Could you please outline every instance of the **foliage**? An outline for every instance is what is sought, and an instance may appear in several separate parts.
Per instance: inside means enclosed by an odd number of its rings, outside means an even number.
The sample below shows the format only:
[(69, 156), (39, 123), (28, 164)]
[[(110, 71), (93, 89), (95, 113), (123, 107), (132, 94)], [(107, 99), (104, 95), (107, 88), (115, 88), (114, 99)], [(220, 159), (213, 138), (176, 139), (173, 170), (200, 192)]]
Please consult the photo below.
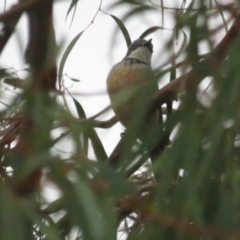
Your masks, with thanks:
[[(148, 15), (155, 11), (162, 17), (162, 25), (155, 24), (148, 29), (144, 30), (140, 37), (145, 37), (160, 31), (164, 32), (165, 15), (168, 10), (173, 12), (175, 24), (172, 37), (166, 44), (169, 60), (164, 64), (157, 63), (155, 74), (158, 81), (169, 75), (171, 80), (153, 96), (147, 110), (149, 115), (160, 108), (164, 116), (157, 129), (150, 129), (146, 137), (148, 142), (155, 145), (154, 149), (147, 149), (137, 141), (139, 122), (148, 123), (147, 119), (139, 119), (139, 115), (133, 116), (134, 124), (127, 130), (110, 156), (106, 154), (101, 138), (96, 132), (96, 128), (105, 128), (108, 132), (117, 121), (115, 117), (107, 121), (99, 121), (98, 117), (110, 108), (101, 111), (91, 118), (87, 118), (85, 111), (80, 102), (73, 98), (78, 115), (76, 119), (68, 108), (57, 101), (59, 97), (65, 98), (63, 89), (64, 65), (75, 44), (85, 31), (78, 34), (69, 44), (60, 62), (60, 67), (56, 66), (57, 50), (52, 21), (53, 0), (19, 0), (18, 4), (0, 15), (2, 31), (0, 38), (0, 53), (3, 51), (22, 14), (27, 12), (29, 24), (28, 30), (29, 40), (26, 52), (26, 61), (29, 66), (26, 79), (20, 79), (9, 69), (0, 69), (1, 84), (7, 84), (20, 89), (18, 94), (3, 106), (0, 113), (1, 123), (0, 149), (1, 153), (0, 172), (0, 238), (5, 240), (22, 239), (132, 239), (162, 239), (166, 240), (181, 239), (215, 240), (220, 239), (240, 239), (239, 225), (240, 221), (239, 207), (240, 203), (240, 147), (239, 143), (240, 99), (240, 72), (239, 61), (240, 27), (239, 5), (237, 1), (222, 5), (216, 1), (182, 1), (179, 8), (169, 9), (164, 0), (157, 4), (150, 1), (119, 1), (109, 7), (109, 14), (129, 45), (131, 39), (125, 24), (130, 19), (137, 21), (144, 14)], [(70, 157), (52, 154), (53, 147), (63, 140), (70, 141), (75, 147)], [(110, 14), (111, 9), (127, 4), (127, 11), (122, 18)], [(44, 197), (44, 192), (50, 186), (58, 192), (58, 197), (51, 201)], [(151, 166), (142, 167), (155, 149), (158, 155)], [(66, 14), (66, 18), (74, 10), (73, 20), (78, 1), (72, 0)], [(173, 47), (183, 34), (183, 42), (178, 52), (173, 54)], [(199, 55), (199, 45), (205, 42), (209, 52), (203, 55)], [(217, 26), (210, 24), (216, 16), (222, 17), (222, 23)], [(226, 30), (223, 39), (215, 44), (219, 32)], [(89, 147), (96, 153), (94, 161), (89, 159)], [(59, 137), (52, 137), (55, 129), (63, 130)], [(100, 2), (98, 12), (102, 11)]]

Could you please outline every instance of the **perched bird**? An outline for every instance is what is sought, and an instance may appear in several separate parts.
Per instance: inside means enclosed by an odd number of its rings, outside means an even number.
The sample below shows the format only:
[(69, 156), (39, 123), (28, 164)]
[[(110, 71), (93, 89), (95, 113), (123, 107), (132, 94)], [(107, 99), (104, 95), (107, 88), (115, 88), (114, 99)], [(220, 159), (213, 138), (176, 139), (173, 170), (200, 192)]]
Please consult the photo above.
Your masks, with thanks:
[(129, 47), (126, 56), (118, 63), (113, 66), (108, 75), (107, 80), (107, 89), (113, 110), (118, 119), (126, 129), (138, 126), (136, 136), (147, 146), (146, 141), (142, 140), (147, 136), (150, 137), (152, 132), (151, 131), (155, 125), (159, 124), (159, 114), (153, 112), (152, 116), (146, 116), (148, 108), (151, 102), (151, 98), (158, 89), (158, 85), (151, 67), (151, 58), (153, 51), (152, 39), (148, 40), (140, 39), (136, 39)]

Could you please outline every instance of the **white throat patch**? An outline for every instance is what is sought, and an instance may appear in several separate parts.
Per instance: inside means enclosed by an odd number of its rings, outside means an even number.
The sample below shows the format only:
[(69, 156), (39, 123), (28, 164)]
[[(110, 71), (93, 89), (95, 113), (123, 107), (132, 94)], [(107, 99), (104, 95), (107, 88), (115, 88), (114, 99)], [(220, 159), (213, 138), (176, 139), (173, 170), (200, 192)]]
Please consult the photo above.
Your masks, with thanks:
[(132, 52), (132, 53), (127, 56), (127, 58), (130, 58), (137, 59), (149, 65), (151, 65), (151, 56), (152, 54), (147, 47), (138, 47), (137, 49)]

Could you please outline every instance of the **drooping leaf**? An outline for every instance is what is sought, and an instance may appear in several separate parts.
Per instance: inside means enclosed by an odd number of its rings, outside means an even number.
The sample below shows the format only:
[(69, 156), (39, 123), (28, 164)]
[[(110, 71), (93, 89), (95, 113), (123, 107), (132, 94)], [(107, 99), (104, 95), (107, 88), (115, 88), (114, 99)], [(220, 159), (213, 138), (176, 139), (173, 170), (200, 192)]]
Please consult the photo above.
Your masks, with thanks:
[(86, 119), (86, 115), (84, 110), (80, 103), (74, 98), (72, 97), (73, 100), (78, 114), (79, 118)]
[[(180, 55), (184, 50), (187, 44), (187, 35), (181, 28), (181, 32), (183, 33), (183, 40), (180, 48), (178, 52), (178, 53), (175, 54), (176, 57)], [(177, 41), (178, 39), (178, 32), (177, 30), (176, 35)]]
[(142, 39), (151, 34), (161, 29), (165, 29), (163, 27), (155, 26), (153, 27), (152, 27), (146, 30), (141, 34), (139, 38), (143, 38)]
[(94, 129), (91, 129), (90, 133), (89, 131), (89, 137), (91, 140), (92, 145), (94, 152), (96, 156), (99, 161), (104, 162), (108, 159), (106, 152), (102, 143), (99, 137)]
[(71, 76), (67, 75), (68, 78), (74, 82), (80, 82), (80, 79), (69, 77)]
[[(72, 97), (73, 100), (79, 117), (81, 119), (86, 119), (86, 115), (84, 110), (80, 103), (74, 98)], [(88, 153), (88, 136), (84, 129), (83, 128), (82, 134), (80, 136), (82, 139), (82, 148), (85, 154), (87, 155)]]
[(115, 16), (110, 14), (107, 14), (110, 16), (114, 19), (121, 31), (123, 35), (127, 45), (127, 48), (131, 43), (131, 39), (129, 34), (125, 26), (121, 20)]
[(64, 67), (67, 59), (73, 48), (83, 33), (85, 31), (81, 31), (80, 33), (75, 36), (68, 46), (64, 53), (60, 62), (58, 75), (59, 77), (59, 79), (61, 79), (63, 74)]
[(66, 21), (68, 16), (74, 7), (74, 10), (70, 25), (70, 27), (71, 27), (75, 14), (77, 6), (78, 0), (72, 0), (72, 1), (67, 12), (65, 21)]
[(85, 230), (84, 234), (88, 235), (89, 239), (101, 239), (103, 240), (104, 231), (104, 227), (101, 214), (100, 213), (96, 196), (92, 190), (82, 179), (78, 178), (76, 183), (74, 187), (75, 187), (76, 193), (79, 200), (77, 204), (81, 206), (81, 220), (78, 221), (85, 226)]
[(52, 213), (59, 211), (63, 209), (63, 197), (61, 197), (57, 199), (50, 203), (47, 207), (42, 210), (43, 213), (51, 214)]

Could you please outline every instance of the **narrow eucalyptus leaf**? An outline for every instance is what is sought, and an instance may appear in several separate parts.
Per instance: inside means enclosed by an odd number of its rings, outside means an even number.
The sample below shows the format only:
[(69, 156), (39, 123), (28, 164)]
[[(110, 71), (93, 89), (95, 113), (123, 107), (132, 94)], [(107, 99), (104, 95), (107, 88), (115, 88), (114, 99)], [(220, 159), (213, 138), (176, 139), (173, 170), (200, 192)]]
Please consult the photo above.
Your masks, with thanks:
[(92, 239), (103, 239), (104, 231), (104, 227), (101, 214), (98, 207), (97, 199), (93, 192), (82, 179), (78, 179), (78, 180), (75, 186), (76, 187), (76, 191), (79, 201), (80, 206), (81, 204), (82, 214), (82, 221), (86, 221), (85, 222), (84, 224), (89, 231), (87, 233), (91, 235)]
[(81, 32), (75, 36), (73, 40), (70, 43), (64, 53), (62, 58), (60, 62), (58, 76), (59, 74), (59, 79), (61, 79), (63, 74), (63, 70), (67, 59), (70, 53), (77, 42), (83, 33), (85, 31), (83, 31)]
[(153, 27), (152, 27), (146, 30), (141, 34), (139, 38), (144, 38), (152, 33), (161, 29), (165, 29), (163, 27), (155, 26)]
[(128, 47), (131, 43), (131, 39), (129, 34), (125, 26), (121, 20), (115, 16), (110, 14), (107, 15), (109, 15), (114, 19), (121, 31), (124, 37), (125, 41)]
[(85, 111), (84, 110), (80, 103), (74, 98), (72, 97), (73, 100), (78, 114), (79, 118), (84, 118), (85, 120), (86, 116)]
[(68, 76), (70, 80), (71, 80), (75, 82), (80, 82), (80, 80), (75, 78), (70, 77)]
[[(72, 0), (71, 4), (70, 5), (66, 15), (66, 19), (64, 20), (67, 20), (68, 15), (69, 15), (73, 8), (75, 8), (76, 9), (78, 1), (79, 0)], [(74, 19), (74, 16), (73, 17)]]

